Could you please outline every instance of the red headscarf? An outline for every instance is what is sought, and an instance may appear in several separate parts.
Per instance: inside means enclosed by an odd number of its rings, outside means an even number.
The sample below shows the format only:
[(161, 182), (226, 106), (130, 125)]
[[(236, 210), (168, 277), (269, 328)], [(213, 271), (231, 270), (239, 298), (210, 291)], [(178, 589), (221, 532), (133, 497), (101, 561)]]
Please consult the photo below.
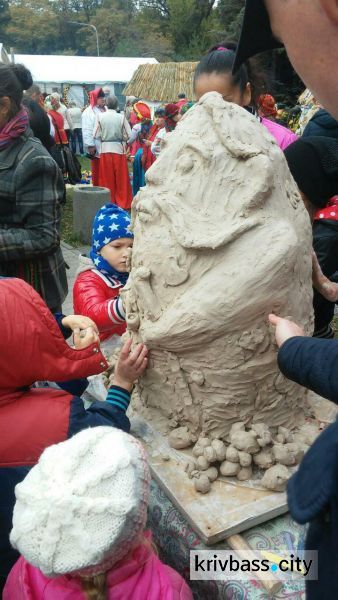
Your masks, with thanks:
[(171, 131), (176, 128), (177, 122), (173, 120), (173, 117), (179, 114), (180, 108), (177, 104), (173, 103), (170, 103), (165, 106), (165, 126), (167, 131)]
[(96, 106), (98, 98), (103, 97), (105, 97), (102, 87), (101, 87), (94, 90), (93, 90), (89, 93), (90, 103), (90, 104), (92, 108)]
[(145, 120), (150, 120), (151, 118), (151, 112), (150, 108), (145, 102), (139, 101), (134, 104), (133, 109), (136, 114), (138, 118), (139, 122)]
[(269, 117), (276, 117), (277, 113), (277, 110), (274, 97), (268, 94), (264, 94), (259, 96), (258, 101), (258, 106), (262, 115), (262, 116)]

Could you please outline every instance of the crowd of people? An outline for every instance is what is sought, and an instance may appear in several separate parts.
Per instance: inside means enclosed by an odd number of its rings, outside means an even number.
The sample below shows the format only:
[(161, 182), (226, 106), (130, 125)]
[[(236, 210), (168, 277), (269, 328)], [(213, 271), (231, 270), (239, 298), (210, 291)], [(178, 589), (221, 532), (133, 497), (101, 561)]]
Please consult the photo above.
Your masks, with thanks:
[[(108, 366), (106, 356), (126, 332), (125, 311), (120, 293), (127, 282), (132, 236), (129, 211), (133, 197), (145, 183), (145, 173), (156, 160), (167, 139), (193, 104), (182, 92), (176, 101), (152, 110), (146, 101), (129, 97), (122, 113), (111, 91), (99, 88), (91, 92), (89, 105), (83, 112), (75, 105), (66, 106), (57, 92), (43, 96), (24, 65), (0, 65), (0, 304), (2, 308), (2, 333), (0, 340), (0, 583), (4, 600), (52, 598), (123, 599), (147, 600), (192, 599), (192, 593), (182, 577), (159, 559), (146, 523), (150, 476), (144, 449), (129, 433), (130, 425), (127, 413), (133, 384), (147, 368), (148, 350), (142, 343), (132, 348), (131, 338), (124, 342), (105, 401), (96, 400), (86, 409), (81, 397), (87, 386), (87, 377), (104, 372)], [(335, 0), (291, 1), (287, 12), (278, 0), (247, 0), (239, 45), (224, 41), (212, 47), (198, 63), (193, 81), (196, 101), (209, 92), (218, 92), (226, 102), (233, 102), (252, 113), (276, 140), (287, 161), (313, 225), (313, 271), (315, 326), (314, 337), (306, 337), (300, 326), (273, 313), (268, 317), (275, 330), (280, 371), (286, 376), (337, 404), (338, 398), (338, 341), (333, 339), (332, 319), (338, 298), (338, 62), (338, 7)], [(306, 547), (318, 551), (318, 580), (306, 582), (307, 600), (338, 597), (336, 574), (338, 494), (337, 459), (338, 422), (334, 422), (321, 433), (288, 483), (289, 511), (298, 523), (309, 523)], [(54, 159), (56, 146), (65, 146), (90, 156), (93, 184), (110, 188), (112, 200), (98, 211), (93, 222), (92, 245), (88, 256), (81, 256), (73, 291), (74, 315), (64, 316), (61, 307), (67, 293), (66, 267), (60, 247), (60, 219), (65, 197), (65, 177)], [(284, 44), (291, 60), (311, 92), (303, 94), (309, 101), (300, 137), (278, 120), (278, 109), (271, 94), (258, 93), (250, 56)], [(132, 187), (129, 166), (133, 167)], [(73, 335), (71, 346), (65, 341)]]

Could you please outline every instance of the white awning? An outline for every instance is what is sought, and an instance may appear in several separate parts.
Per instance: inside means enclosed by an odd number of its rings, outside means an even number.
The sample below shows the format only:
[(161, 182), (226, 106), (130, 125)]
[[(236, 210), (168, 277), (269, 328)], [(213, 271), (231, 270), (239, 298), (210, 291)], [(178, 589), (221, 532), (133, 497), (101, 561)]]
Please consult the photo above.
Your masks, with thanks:
[(57, 55), (27, 55), (15, 54), (15, 63), (22, 63), (31, 71), (34, 82), (41, 83), (46, 83), (53, 82), (57, 83), (102, 84), (110, 82), (129, 82), (137, 68), (142, 64), (154, 64), (158, 62), (155, 58), (135, 57), (89, 57)]

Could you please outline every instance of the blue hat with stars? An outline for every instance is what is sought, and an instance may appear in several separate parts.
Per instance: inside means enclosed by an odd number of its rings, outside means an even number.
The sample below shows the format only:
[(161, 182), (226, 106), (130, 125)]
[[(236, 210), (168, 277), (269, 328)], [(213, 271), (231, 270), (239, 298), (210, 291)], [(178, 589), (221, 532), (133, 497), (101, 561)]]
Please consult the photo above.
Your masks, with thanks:
[(95, 216), (93, 224), (92, 241), (92, 248), (94, 252), (100, 251), (102, 247), (119, 238), (133, 238), (133, 234), (129, 229), (131, 221), (129, 214), (124, 210), (113, 203), (109, 203), (101, 207)]
[(133, 234), (129, 229), (131, 222), (129, 214), (124, 210), (111, 202), (101, 207), (95, 216), (93, 224), (92, 241), (92, 247), (90, 251), (90, 256), (96, 268), (106, 275), (116, 278), (124, 285), (128, 277), (128, 273), (122, 273), (113, 268), (98, 252), (106, 245), (117, 239), (124, 238), (133, 238)]

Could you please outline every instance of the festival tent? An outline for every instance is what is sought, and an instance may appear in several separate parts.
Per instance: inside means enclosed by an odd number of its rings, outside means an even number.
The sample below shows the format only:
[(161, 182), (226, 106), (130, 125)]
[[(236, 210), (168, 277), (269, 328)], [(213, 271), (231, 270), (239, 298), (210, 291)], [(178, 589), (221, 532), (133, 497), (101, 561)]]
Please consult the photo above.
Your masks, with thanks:
[(75, 101), (80, 107), (88, 103), (88, 92), (99, 86), (109, 86), (111, 92), (117, 96), (122, 107), (124, 103), (123, 89), (133, 76), (138, 67), (143, 64), (157, 64), (156, 58), (133, 57), (92, 57), (57, 55), (29, 55), (15, 54), (15, 63), (22, 63), (31, 71), (34, 82), (40, 86), (42, 92), (50, 93), (57, 90), (69, 101)]

